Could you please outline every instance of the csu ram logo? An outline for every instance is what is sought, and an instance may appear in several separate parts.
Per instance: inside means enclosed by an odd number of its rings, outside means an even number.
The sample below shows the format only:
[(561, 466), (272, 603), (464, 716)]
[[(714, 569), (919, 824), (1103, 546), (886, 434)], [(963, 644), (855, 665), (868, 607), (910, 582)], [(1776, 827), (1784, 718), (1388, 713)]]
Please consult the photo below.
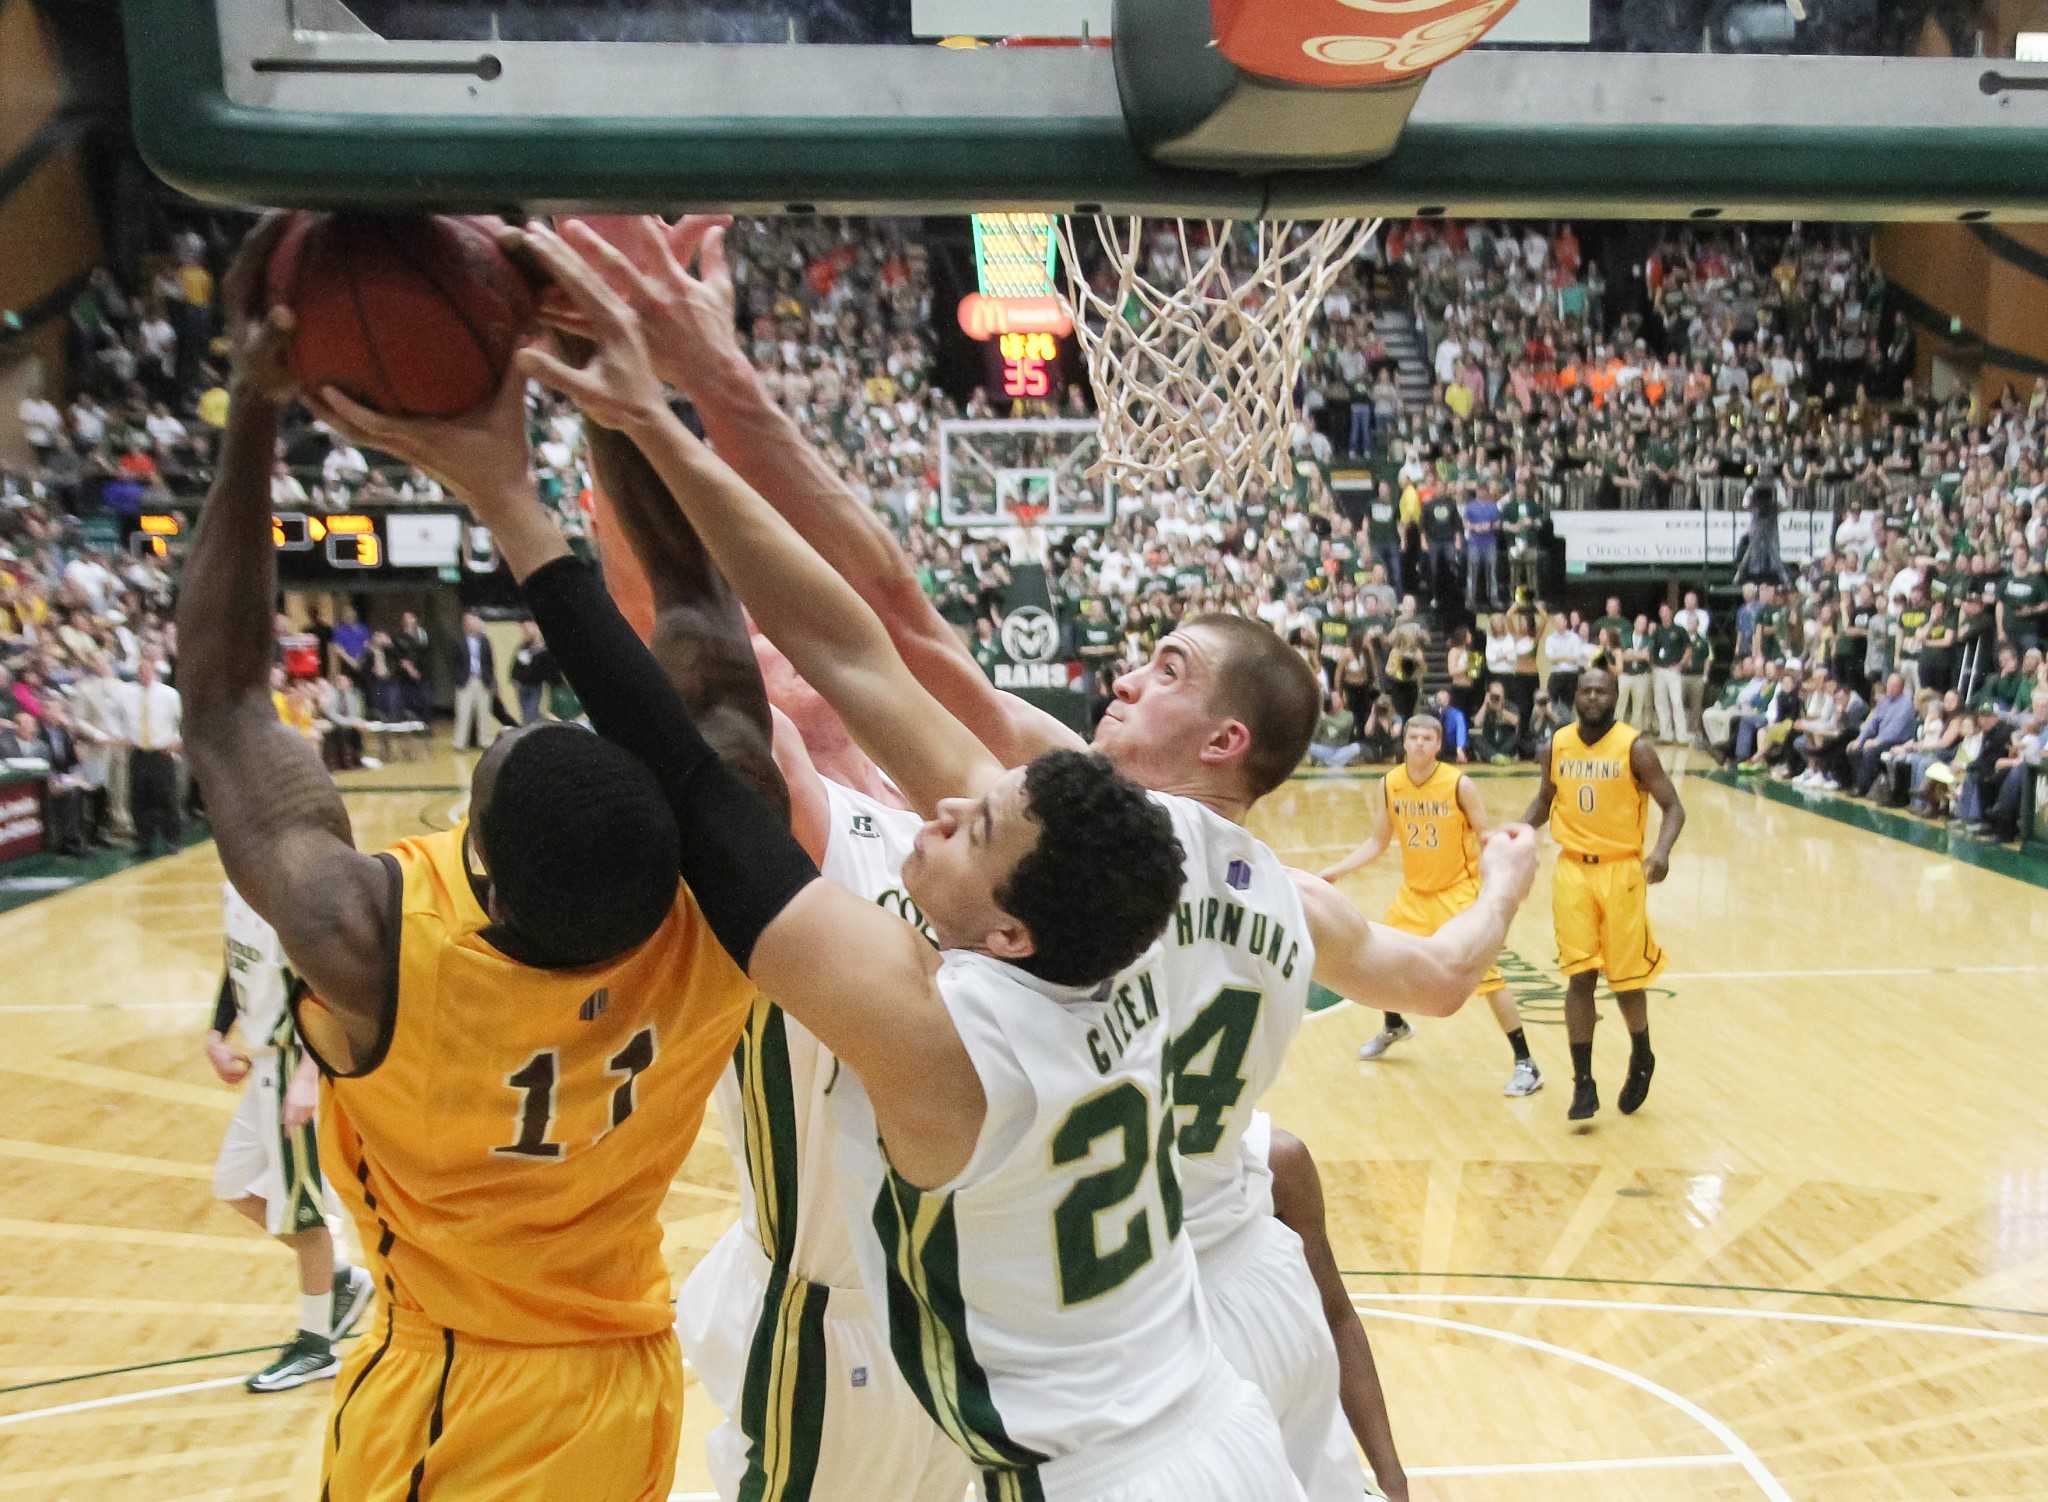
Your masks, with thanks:
[(1055, 618), (1042, 609), (1032, 606), (1024, 606), (1009, 612), (1002, 623), (1000, 635), (1004, 651), (1013, 662), (1023, 664), (1050, 662), (1057, 656), (1059, 642), (1059, 627)]

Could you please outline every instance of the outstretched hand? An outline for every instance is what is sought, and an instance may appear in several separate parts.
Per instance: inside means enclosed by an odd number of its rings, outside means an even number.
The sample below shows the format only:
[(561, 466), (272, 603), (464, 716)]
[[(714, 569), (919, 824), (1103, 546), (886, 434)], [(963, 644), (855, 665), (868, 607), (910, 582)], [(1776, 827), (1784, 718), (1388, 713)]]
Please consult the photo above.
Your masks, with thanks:
[(400, 457), (428, 474), (470, 505), (487, 524), (509, 503), (534, 499), (525, 415), (526, 376), (514, 358), (490, 401), (472, 412), (446, 419), (396, 417), (367, 408), (332, 386), (307, 397), (307, 405), (324, 422), (351, 441)]
[(288, 364), (290, 340), (296, 326), (292, 312), (283, 306), (265, 307), (264, 282), (269, 259), (288, 216), (276, 211), (264, 216), (244, 239), (224, 279), (221, 290), (227, 317), (230, 358), (238, 388), (265, 401), (282, 404), (297, 394), (297, 384)]
[[(604, 270), (588, 239), (576, 233), (579, 228), (613, 250), (640, 275), (642, 299), (636, 302), (655, 372), (687, 398), (698, 401), (711, 384), (726, 378), (727, 370), (748, 365), (735, 326), (735, 294), (723, 242), (732, 219), (726, 215), (690, 215), (671, 227), (655, 216), (584, 216), (561, 222), (563, 238), (597, 269)], [(543, 298), (543, 312), (564, 332), (589, 332), (565, 297)]]
[(641, 311), (654, 297), (653, 285), (628, 258), (584, 225), (571, 223), (566, 238), (541, 228), (505, 232), (499, 241), (508, 253), (527, 258), (551, 279), (559, 296), (543, 300), (541, 322), (566, 334), (590, 341), (591, 352), (579, 366), (536, 346), (521, 350), (514, 361), (526, 374), (574, 402), (593, 423), (629, 433), (644, 430), (668, 416), (667, 398), (649, 355)]

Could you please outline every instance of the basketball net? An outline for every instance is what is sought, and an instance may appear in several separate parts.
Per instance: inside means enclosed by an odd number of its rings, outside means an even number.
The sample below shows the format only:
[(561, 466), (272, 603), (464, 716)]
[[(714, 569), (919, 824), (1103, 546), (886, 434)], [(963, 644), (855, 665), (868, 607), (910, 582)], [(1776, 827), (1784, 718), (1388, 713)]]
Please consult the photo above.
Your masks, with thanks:
[(1194, 495), (1244, 494), (1254, 480), (1276, 493), (1293, 481), (1289, 431), (1297, 415), (1294, 394), (1312, 321), (1336, 276), (1371, 242), (1382, 222), (1335, 218), (1315, 223), (1196, 221), (1207, 237), (1182, 220), (1154, 220), (1155, 228), (1171, 224), (1175, 251), (1151, 267), (1145, 220), (1093, 216), (1094, 233), (1115, 277), (1107, 292), (1091, 285), (1075, 219), (1058, 221), (1069, 309), (1085, 354), (1102, 430), (1102, 457), (1089, 473), (1186, 486)]

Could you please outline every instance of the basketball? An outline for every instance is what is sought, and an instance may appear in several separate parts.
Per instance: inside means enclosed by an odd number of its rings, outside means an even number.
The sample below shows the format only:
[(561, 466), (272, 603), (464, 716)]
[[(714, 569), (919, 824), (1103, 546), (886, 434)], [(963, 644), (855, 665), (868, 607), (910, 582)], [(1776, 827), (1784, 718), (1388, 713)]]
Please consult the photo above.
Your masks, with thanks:
[(390, 216), (299, 212), (285, 226), (267, 266), (269, 301), (290, 307), (297, 320), (290, 365), (303, 390), (313, 393), (330, 384), (357, 401), (393, 416), (452, 417), (484, 404), (497, 388), (513, 350), (533, 319), (535, 297), (525, 275), (497, 248), (490, 221), (454, 216)]

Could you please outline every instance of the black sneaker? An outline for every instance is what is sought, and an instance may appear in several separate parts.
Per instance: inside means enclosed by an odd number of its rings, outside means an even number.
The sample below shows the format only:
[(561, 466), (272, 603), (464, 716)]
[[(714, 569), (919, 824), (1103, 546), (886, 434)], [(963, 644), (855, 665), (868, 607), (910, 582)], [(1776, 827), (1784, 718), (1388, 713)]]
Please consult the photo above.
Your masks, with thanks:
[(369, 1304), (375, 1284), (368, 1270), (357, 1266), (336, 1275), (331, 1302), (330, 1341), (340, 1340), (354, 1328)]
[(1596, 1083), (1589, 1076), (1575, 1080), (1573, 1097), (1568, 1113), (1568, 1119), (1576, 1121), (1592, 1118), (1599, 1110), (1599, 1098)]
[(1655, 1066), (1654, 1054), (1644, 1054), (1632, 1058), (1627, 1078), (1618, 1098), (1618, 1106), (1623, 1115), (1633, 1114), (1643, 1105), (1647, 1097)]
[(328, 1342), (302, 1331), (271, 1364), (248, 1378), (245, 1383), (246, 1389), (257, 1394), (284, 1391), (315, 1381), (335, 1377), (340, 1364)]

